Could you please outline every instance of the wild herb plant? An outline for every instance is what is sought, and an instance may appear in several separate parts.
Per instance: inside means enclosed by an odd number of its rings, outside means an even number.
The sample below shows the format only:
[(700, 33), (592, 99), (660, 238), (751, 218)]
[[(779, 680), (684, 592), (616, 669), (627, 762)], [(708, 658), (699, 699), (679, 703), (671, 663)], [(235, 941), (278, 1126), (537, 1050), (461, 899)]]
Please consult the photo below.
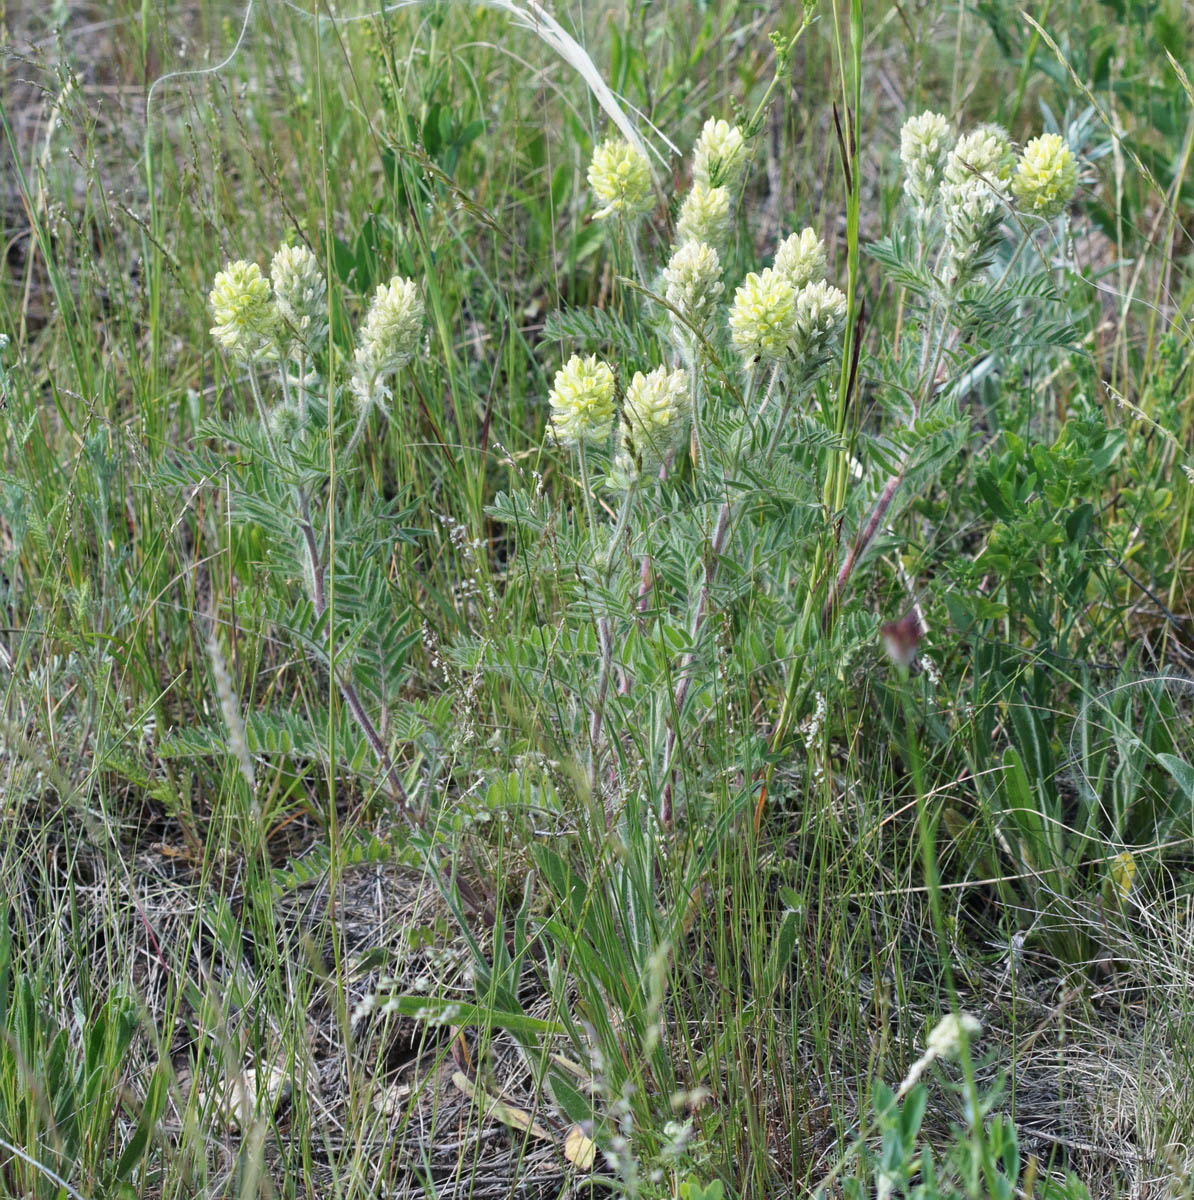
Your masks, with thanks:
[[(309, 15), (296, 5), (252, 5), (199, 72), (153, 84), (145, 157), (112, 193), (110, 129), (91, 99), (117, 104), (178, 50), (173, 7), (116, 2), (124, 91), (47, 72), (49, 119), (10, 213), (0, 565), (5, 683), (6, 897), (20, 926), (20, 1022), (0, 1071), (4, 1136), (38, 1162), (4, 1160), (16, 1188), (164, 1194), (281, 1194), (494, 1193), (543, 1186), (710, 1200), (841, 1186), (852, 1195), (1036, 1195), (1097, 1160), (1120, 1187), (1153, 1186), (1158, 1146), (1189, 1142), (1189, 774), (1187, 662), (1189, 347), (1182, 225), (1190, 153), (1179, 5), (1053, 5), (1047, 30), (1005, 2), (958, 8), (806, 5), (767, 46), (755, 4), (639, 5), (550, 14), (535, 3)], [(952, 1083), (913, 1049), (937, 1012), (981, 1012), (992, 1050)], [(526, 50), (507, 17), (576, 71), (588, 94)], [(137, 1080), (116, 1061), (130, 1045), (162, 1062)], [(247, 257), (215, 273), (217, 238)], [(224, 14), (198, 0), (200, 40)], [(974, 128), (920, 107), (1004, 121)], [(699, 132), (687, 164), (667, 138)], [(1086, 1139), (1124, 1151), (1084, 1159)]]
[[(895, 515), (967, 443), (969, 396), (984, 373), (1023, 371), (1043, 349), (1067, 344), (1069, 327), (1048, 314), (1056, 296), (1051, 269), (1032, 262), (1065, 228), (1061, 215), (1078, 182), (1075, 153), (1057, 136), (1035, 139), (1018, 159), (1004, 130), (987, 125), (957, 136), (945, 118), (929, 112), (907, 122), (900, 141), (908, 219), (868, 250), (898, 293), (902, 319), (893, 341), (866, 348), (866, 311), (853, 261), (849, 295), (829, 280), (825, 244), (812, 227), (782, 237), (769, 264), (736, 280), (730, 265), (748, 257), (745, 191), (752, 150), (747, 130), (711, 117), (693, 148), (692, 187), (679, 204), (669, 250), (648, 218), (659, 207), (650, 161), (636, 145), (614, 137), (597, 146), (587, 175), (618, 271), (609, 308), (559, 312), (549, 330), (575, 350), (555, 371), (547, 430), (575, 468), (574, 505), (563, 507), (534, 487), (500, 495), (488, 512), (509, 531), (509, 570), (543, 598), (540, 619), (529, 628), (457, 641), (447, 652), (460, 670), (501, 680), (555, 725), (554, 741), (587, 746), (570, 784), (582, 799), (578, 865), (544, 847), (531, 852), (549, 908), (533, 925), (548, 959), (569, 965), (540, 979), (553, 999), (553, 1020), (537, 1024), (520, 1009), (528, 953), (529, 891), (515, 919), (514, 955), (472, 933), (468, 907), (442, 876), (472, 948), (478, 1000), (516, 1037), (555, 1105), (593, 1140), (627, 1189), (637, 1164), (670, 1154), (666, 1106), (685, 1090), (662, 1033), (668, 961), (684, 939), (689, 910), (662, 897), (699, 895), (701, 877), (737, 822), (763, 811), (774, 765), (832, 661), (853, 655), (868, 634), (855, 597), (870, 548)], [(400, 697), (406, 644), (386, 635), (406, 595), (378, 558), (402, 511), (360, 490), (352, 459), (374, 422), (388, 418), (403, 371), (420, 352), (423, 309), (416, 283), (400, 278), (378, 288), (353, 349), (325, 340), (332, 303), (312, 252), (284, 247), (271, 263), (272, 288), (255, 264), (231, 263), (212, 287), (213, 334), (244, 375), (256, 418), (208, 423), (200, 432), (219, 447), (185, 465), (189, 485), (222, 479), (231, 519), (249, 522), (267, 538), (268, 588), (277, 629), (332, 677), (355, 727), (348, 758), (359, 771), (364, 751), (398, 812), (422, 822), (380, 718)], [(708, 826), (704, 796), (711, 783), (702, 730), (729, 697), (721, 682), (725, 670), (749, 672), (770, 707), (751, 763), (737, 764), (736, 800)], [(762, 566), (778, 550), (808, 569), (764, 602), (776, 613), (777, 647), (758, 647), (735, 614), (754, 603)], [(545, 1057), (550, 1040), (564, 1034), (588, 1076), (583, 1091)], [(388, 1009), (445, 1021), (472, 1009), (391, 996)], [(893, 654), (911, 663), (921, 633), (914, 615)], [(225, 702), (232, 749), (244, 744)], [(617, 1025), (603, 1014), (616, 995)], [(749, 713), (724, 717), (749, 727)]]

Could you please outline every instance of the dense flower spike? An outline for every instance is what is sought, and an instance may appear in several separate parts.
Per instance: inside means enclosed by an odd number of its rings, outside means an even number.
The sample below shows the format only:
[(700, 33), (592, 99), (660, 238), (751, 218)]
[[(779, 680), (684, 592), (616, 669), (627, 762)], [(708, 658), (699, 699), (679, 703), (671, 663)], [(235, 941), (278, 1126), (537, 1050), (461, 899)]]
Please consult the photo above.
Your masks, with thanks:
[(794, 353), (804, 371), (809, 374), (819, 369), (840, 347), (847, 309), (846, 297), (842, 291), (821, 279), (808, 284), (796, 295), (796, 334), (793, 345)]
[(1003, 214), (1003, 203), (1000, 197), (980, 179), (973, 178), (960, 185), (948, 188), (945, 193), (944, 204), (947, 246), (957, 282), (964, 282), (978, 269), (988, 262)]
[(922, 219), (930, 213), (936, 203), (943, 177), (946, 158), (954, 143), (954, 131), (943, 114), (927, 111), (907, 120), (901, 129), (900, 142), (900, 155), (904, 170), (904, 192)]
[(826, 267), (826, 248), (812, 228), (806, 228), (798, 234), (792, 233), (780, 245), (775, 256), (774, 267), (795, 289), (800, 289), (813, 282), (824, 278)]
[(270, 271), (278, 312), (287, 334), (308, 350), (316, 350), (322, 345), (327, 333), (326, 279), (314, 254), (304, 245), (281, 247), (272, 260)]
[(594, 152), (587, 176), (590, 187), (603, 206), (595, 215), (599, 218), (617, 216), (631, 220), (646, 214), (653, 207), (650, 169), (646, 157), (631, 144), (621, 139), (608, 139), (600, 144)]
[(636, 371), (625, 397), (623, 449), (630, 452), (642, 477), (648, 478), (657, 473), (665, 458), (681, 446), (687, 431), (689, 416), (689, 390), (687, 373), (683, 370), (671, 370), (661, 367), (645, 374)]
[(724, 186), (710, 187), (700, 182), (696, 182), (682, 204), (677, 226), (677, 239), (680, 245), (690, 242), (702, 242), (712, 247), (721, 257), (730, 242), (732, 205), (730, 190)]
[(423, 301), (413, 280), (396, 275), (388, 284), (378, 286), (364, 324), (355, 353), (351, 387), (363, 417), (373, 405), (384, 410), (390, 393), (385, 381), (407, 365), (417, 352), (423, 329), (425, 311)]
[(744, 135), (738, 127), (722, 119), (709, 118), (704, 125), (694, 148), (693, 180), (707, 187), (727, 186), (734, 195), (740, 190), (746, 174), (748, 152)]
[(549, 397), (551, 406), (551, 425), (556, 441), (563, 446), (576, 446), (583, 442), (604, 440), (610, 434), (614, 413), (614, 377), (610, 366), (593, 356), (585, 358), (575, 355), (555, 374), (553, 389)]
[(790, 352), (796, 332), (796, 292), (785, 277), (771, 267), (762, 272), (748, 274), (736, 291), (729, 320), (734, 345), (749, 366), (759, 360), (777, 362)]
[(961, 136), (947, 157), (944, 172), (946, 186), (955, 189), (977, 179), (1004, 192), (1010, 182), (1015, 163), (1015, 157), (1006, 131), (996, 124), (984, 124)]
[(723, 292), (720, 259), (715, 249), (706, 243), (694, 241), (686, 243), (674, 252), (663, 274), (666, 300), (684, 319), (671, 314), (671, 326), (674, 341), (687, 360), (692, 361), (699, 347), (698, 334), (707, 338), (716, 306)]
[(1078, 182), (1078, 168), (1074, 153), (1058, 134), (1045, 134), (1030, 141), (1023, 151), (1012, 186), (1017, 201), (1022, 209), (1050, 220), (1062, 212), (1072, 197)]
[(270, 296), (270, 289), (257, 264), (239, 260), (227, 265), (216, 277), (209, 296), (209, 302), (215, 323), (211, 330), (213, 336), (234, 359), (247, 362), (261, 357), (271, 349), (278, 317), (277, 310)]
[(375, 368), (381, 374), (392, 374), (407, 364), (415, 355), (423, 329), (424, 305), (414, 280), (395, 275), (388, 284), (378, 285), (361, 334), (360, 349), (366, 352)]

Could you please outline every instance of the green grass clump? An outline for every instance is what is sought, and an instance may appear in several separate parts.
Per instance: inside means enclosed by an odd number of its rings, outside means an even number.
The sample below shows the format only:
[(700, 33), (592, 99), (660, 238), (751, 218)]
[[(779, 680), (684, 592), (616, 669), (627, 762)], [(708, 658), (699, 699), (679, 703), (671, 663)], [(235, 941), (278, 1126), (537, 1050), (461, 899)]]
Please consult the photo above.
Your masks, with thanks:
[(117, 3), (101, 22), (71, 3), (0, 16), (6, 161), (0, 485), (0, 789), (8, 822), (0, 913), (0, 1191), (33, 1196), (476, 1195), (1063, 1197), (1190, 1189), (1192, 796), (1190, 191), (1194, 23), (1182, 4), (1067, 2), (1026, 17), (1014, 6), (667, 4), (586, 8), (432, 3), (401, 7)]

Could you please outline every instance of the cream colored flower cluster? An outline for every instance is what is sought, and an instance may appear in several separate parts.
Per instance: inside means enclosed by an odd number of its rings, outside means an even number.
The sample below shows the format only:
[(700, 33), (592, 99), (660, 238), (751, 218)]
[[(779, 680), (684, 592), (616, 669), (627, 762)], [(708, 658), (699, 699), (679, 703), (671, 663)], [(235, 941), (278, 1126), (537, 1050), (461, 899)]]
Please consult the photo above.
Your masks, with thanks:
[(634, 478), (648, 480), (657, 475), (666, 459), (683, 445), (689, 427), (690, 399), (688, 374), (683, 370), (660, 367), (648, 373), (636, 372), (627, 390), (624, 405), (619, 450), (615, 460), (615, 476), (626, 477), (632, 469)]
[[(683, 445), (691, 416), (688, 372), (660, 367), (648, 373), (636, 372), (624, 396), (617, 446), (610, 476), (611, 484), (623, 491), (658, 474), (667, 457)], [(613, 369), (595, 356), (573, 356), (556, 373), (550, 397), (550, 426), (557, 444), (575, 447), (606, 442), (612, 431), (617, 404)]]
[(289, 356), (300, 348), (314, 353), (326, 340), (326, 280), (314, 254), (305, 246), (281, 247), (272, 259), (269, 282), (256, 263), (239, 260), (230, 263), (216, 275), (208, 300), (215, 324), (210, 331), (218, 343), (237, 361), (250, 362), (283, 354)]
[(821, 370), (839, 347), (847, 308), (845, 294), (824, 279), (825, 246), (810, 227), (785, 239), (777, 250), (773, 266), (747, 275), (735, 294), (729, 319), (732, 341), (748, 368), (760, 362), (785, 367), (793, 381), (808, 382)]
[(901, 160), (904, 171), (904, 191), (924, 227), (940, 204), (953, 282), (963, 283), (988, 261), (1009, 203), (1013, 198), (1019, 211), (1049, 220), (1063, 212), (1073, 195), (1078, 181), (1078, 165), (1072, 150), (1058, 134), (1046, 134), (1029, 142), (1018, 160), (1006, 130), (996, 124), (982, 124), (957, 138), (944, 115), (928, 111), (908, 119), (901, 130)]
[(711, 118), (705, 122), (693, 150), (693, 185), (681, 204), (676, 227), (677, 244), (681, 247), (690, 242), (702, 243), (715, 250), (720, 259), (724, 259), (732, 237), (733, 216), (745, 180), (749, 157), (749, 150), (742, 130), (723, 119)]
[(1045, 134), (1030, 141), (1022, 153), (1012, 185), (1012, 190), (1021, 209), (1047, 219), (1052, 219), (1061, 213), (1076, 190), (1078, 179), (1078, 166), (1073, 152), (1058, 134)]
[(721, 280), (721, 265), (718, 253), (712, 246), (702, 241), (688, 241), (674, 252), (663, 274), (664, 296), (671, 308), (670, 323), (673, 340), (686, 362), (693, 363), (699, 352), (701, 342), (710, 336), (724, 286)]
[(611, 138), (601, 143), (595, 150), (587, 174), (589, 185), (603, 206), (595, 215), (599, 218), (617, 217), (631, 221), (645, 215), (653, 207), (650, 166), (643, 153), (624, 139)]
[(615, 410), (615, 384), (613, 372), (609, 365), (592, 356), (584, 357), (574, 355), (556, 373), (552, 390), (549, 398), (551, 407), (550, 422), (554, 438), (561, 446), (576, 446), (590, 442), (603, 442), (610, 436)]

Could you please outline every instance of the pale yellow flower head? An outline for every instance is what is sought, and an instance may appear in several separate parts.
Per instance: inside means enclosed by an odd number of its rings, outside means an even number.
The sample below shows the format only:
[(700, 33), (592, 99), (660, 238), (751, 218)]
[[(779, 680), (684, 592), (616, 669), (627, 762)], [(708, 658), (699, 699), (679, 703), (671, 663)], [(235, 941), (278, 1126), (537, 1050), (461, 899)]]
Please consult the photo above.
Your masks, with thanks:
[(377, 287), (360, 334), (355, 354), (351, 389), (362, 412), (376, 404), (383, 412), (390, 393), (386, 381), (409, 363), (417, 353), (423, 331), (425, 311), (423, 301), (413, 280), (396, 275), (390, 282)]
[(721, 264), (716, 250), (704, 242), (689, 241), (675, 251), (663, 273), (666, 301), (683, 316), (684, 321), (669, 313), (673, 338), (686, 359), (691, 359), (699, 345), (693, 329), (708, 337), (714, 314), (724, 289), (721, 280)]
[(730, 241), (732, 204), (730, 190), (724, 186), (711, 187), (696, 181), (682, 204), (677, 224), (677, 240), (681, 245), (687, 242), (702, 242), (713, 248), (719, 255), (723, 255)]
[(270, 272), (279, 316), (287, 334), (309, 350), (315, 350), (324, 342), (327, 330), (326, 280), (315, 256), (306, 246), (301, 245), (280, 247), (271, 263)]
[(556, 373), (549, 399), (551, 407), (551, 427), (556, 441), (562, 446), (576, 446), (583, 442), (601, 441), (609, 436), (614, 416), (614, 377), (611, 367), (594, 356), (582, 357), (574, 355)]
[(272, 349), (278, 318), (277, 310), (271, 298), (269, 285), (257, 264), (240, 260), (229, 263), (216, 277), (208, 299), (215, 323), (210, 332), (233, 358), (246, 362), (260, 358)]
[(797, 294), (795, 316), (796, 334), (793, 340), (793, 352), (800, 366), (806, 374), (818, 371), (840, 348), (847, 309), (846, 297), (841, 290), (823, 280), (818, 280), (806, 285)]
[(767, 268), (760, 273), (749, 273), (736, 291), (729, 318), (733, 344), (749, 366), (759, 360), (775, 362), (782, 359), (790, 352), (796, 333), (796, 292), (786, 278), (773, 268)]
[(361, 333), (358, 352), (365, 351), (375, 371), (380, 374), (393, 374), (412, 360), (418, 348), (424, 325), (424, 305), (414, 280), (395, 275), (388, 284), (378, 285)]
[(643, 216), (653, 208), (650, 166), (644, 154), (625, 140), (613, 138), (602, 142), (595, 150), (587, 173), (588, 183), (603, 207), (594, 215), (599, 218), (617, 216), (630, 220)]
[(666, 457), (682, 445), (688, 429), (690, 392), (687, 373), (683, 370), (671, 370), (661, 367), (646, 374), (636, 372), (627, 390), (623, 412), (622, 451), (630, 454), (641, 478), (647, 479), (656, 474)]
[(900, 156), (904, 171), (904, 190), (917, 212), (923, 216), (930, 213), (936, 201), (943, 176), (946, 158), (955, 141), (954, 130), (944, 115), (929, 111), (907, 119), (901, 130)]
[(962, 135), (946, 159), (944, 178), (947, 185), (957, 187), (977, 178), (1001, 191), (1005, 191), (1010, 182), (1015, 163), (1015, 155), (1006, 131), (996, 124), (984, 124)]
[(748, 154), (745, 137), (739, 128), (723, 119), (711, 118), (705, 122), (694, 148), (693, 178), (706, 187), (726, 186), (734, 195), (739, 192), (745, 177)]
[(1019, 205), (1023, 210), (1051, 220), (1062, 212), (1072, 197), (1078, 182), (1078, 168), (1074, 153), (1058, 134), (1045, 134), (1029, 142), (1021, 155), (1012, 188)]
[(778, 248), (774, 262), (775, 270), (787, 279), (794, 289), (798, 290), (813, 282), (824, 278), (826, 266), (826, 250), (824, 244), (812, 228), (806, 228), (798, 234), (794, 233), (785, 238)]

